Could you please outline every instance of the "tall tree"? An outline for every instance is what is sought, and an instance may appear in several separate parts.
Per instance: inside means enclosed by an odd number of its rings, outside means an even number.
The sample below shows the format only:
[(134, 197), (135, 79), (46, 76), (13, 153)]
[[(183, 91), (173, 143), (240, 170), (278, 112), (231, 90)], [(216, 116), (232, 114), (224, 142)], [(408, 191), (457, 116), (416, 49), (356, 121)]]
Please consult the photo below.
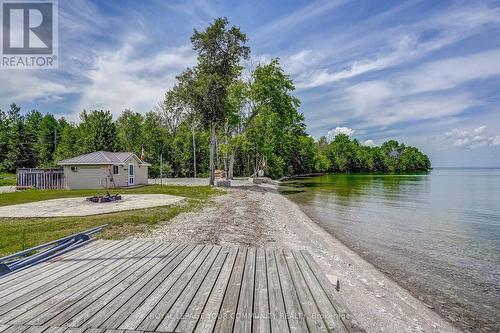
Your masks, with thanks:
[(200, 113), (201, 117), (210, 128), (210, 184), (214, 186), (215, 157), (216, 150), (216, 132), (218, 125), (226, 119), (228, 88), (241, 73), (240, 61), (249, 57), (250, 49), (244, 44), (248, 41), (246, 35), (236, 27), (227, 28), (228, 22), (227, 18), (218, 18), (203, 31), (195, 30), (191, 38), (194, 50), (198, 52), (198, 66), (194, 72), (196, 76), (196, 83), (194, 87), (196, 110)]
[(196, 132), (200, 125), (200, 114), (195, 111), (197, 94), (193, 94), (192, 88), (194, 87), (194, 72), (190, 69), (188, 69), (177, 76), (177, 83), (172, 90), (174, 96), (174, 100), (180, 109), (181, 111), (177, 113), (183, 116), (181, 118), (190, 124), (192, 138), (193, 168), (194, 177), (197, 177), (198, 169), (197, 164), (198, 160), (197, 155), (197, 147)]
[(126, 151), (134, 152), (139, 155), (141, 147), (144, 143), (142, 128), (144, 119), (142, 115), (127, 109), (120, 116), (116, 122), (117, 133), (119, 144), (119, 148)]
[(280, 66), (278, 60), (274, 59), (268, 64), (258, 66), (252, 74), (252, 81), (249, 94), (254, 110), (250, 117), (251, 125), (247, 131), (248, 138), (255, 146), (255, 173), (260, 168), (264, 168), (271, 177), (281, 177), (287, 174), (294, 174), (294, 168), (299, 166), (293, 158), (294, 153), (299, 149), (300, 141), (299, 137), (306, 136), (304, 118), (297, 110), (301, 102), (293, 94), (294, 86), (292, 81)]
[(160, 157), (163, 159), (163, 174), (166, 175), (171, 168), (171, 155), (170, 157), (171, 150), (170, 148), (172, 139), (167, 129), (163, 128), (160, 114), (151, 110), (145, 115), (142, 129), (143, 131), (144, 146), (146, 155), (146, 161), (152, 164), (151, 171), (151, 175), (155, 177), (159, 175)]
[(188, 102), (181, 94), (181, 86), (177, 83), (173, 88), (166, 93), (163, 101), (158, 104), (155, 109), (160, 116), (163, 124), (169, 131), (172, 136), (176, 135), (177, 128), (178, 128), (185, 118), (188, 111)]
[(41, 113), (35, 110), (33, 110), (25, 116), (25, 129), (26, 133), (25, 140), (25, 144), (24, 148), (26, 152), (29, 167), (35, 167), (39, 165), (38, 158), (38, 140), (40, 129), (40, 125), (42, 121), (43, 117)]
[(21, 115), (21, 108), (14, 103), (12, 103), (8, 112), (7, 117), (8, 128), (7, 133), (7, 152), (6, 157), (3, 162), (3, 169), (9, 172), (15, 172), (17, 168), (24, 167), (29, 167), (29, 157), (28, 151), (25, 147), (26, 137), (24, 119)]
[(78, 150), (76, 146), (77, 136), (77, 130), (76, 126), (72, 123), (68, 123), (64, 117), (59, 120), (58, 129), (59, 127), (58, 134), (57, 145), (55, 153), (54, 162), (73, 157), (76, 155), (76, 151)]
[(58, 132), (58, 123), (54, 116), (50, 114), (46, 114), (41, 120), (39, 126), (37, 142), (36, 146), (38, 154), (38, 165), (44, 167), (51, 167), (54, 163), (54, 159), (58, 137), (59, 133)]
[(116, 151), (118, 143), (116, 127), (113, 121), (110, 111), (97, 110), (89, 112), (84, 111), (80, 114), (81, 122), (79, 126), (80, 136), (80, 142), (79, 144), (83, 153), (87, 153), (95, 151)]

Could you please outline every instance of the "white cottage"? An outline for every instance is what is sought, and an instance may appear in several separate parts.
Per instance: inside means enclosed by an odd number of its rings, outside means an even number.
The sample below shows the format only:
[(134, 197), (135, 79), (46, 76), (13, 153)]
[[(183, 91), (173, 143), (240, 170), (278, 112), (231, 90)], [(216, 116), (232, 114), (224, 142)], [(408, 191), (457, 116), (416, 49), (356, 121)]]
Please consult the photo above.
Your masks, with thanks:
[(115, 152), (97, 151), (61, 161), (57, 164), (64, 168), (65, 187), (68, 189), (95, 189), (125, 187), (139, 185), (144, 185), (148, 183), (148, 167), (150, 164), (144, 162), (133, 153), (129, 152)]

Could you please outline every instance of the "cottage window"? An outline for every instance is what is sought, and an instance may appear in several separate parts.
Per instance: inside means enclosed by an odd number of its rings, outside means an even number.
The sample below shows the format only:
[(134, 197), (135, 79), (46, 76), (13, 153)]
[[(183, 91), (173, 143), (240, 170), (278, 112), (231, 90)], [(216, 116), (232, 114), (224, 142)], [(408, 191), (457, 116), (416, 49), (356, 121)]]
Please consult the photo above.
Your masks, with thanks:
[(114, 175), (118, 175), (119, 173), (119, 166), (117, 165), (113, 165), (113, 173)]
[(78, 172), (78, 167), (76, 166), (72, 166), (71, 169), (72, 172)]

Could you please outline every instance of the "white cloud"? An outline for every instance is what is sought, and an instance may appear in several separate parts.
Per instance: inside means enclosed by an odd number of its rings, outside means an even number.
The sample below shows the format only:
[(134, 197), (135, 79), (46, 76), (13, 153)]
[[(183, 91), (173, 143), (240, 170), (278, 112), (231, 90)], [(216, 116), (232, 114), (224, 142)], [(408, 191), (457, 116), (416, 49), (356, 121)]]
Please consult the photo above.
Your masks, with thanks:
[(326, 68), (314, 70), (299, 77), (297, 87), (300, 88), (312, 88), (354, 77), (365, 73), (390, 67), (409, 60), (421, 51), (415, 49), (416, 42), (409, 36), (403, 36), (396, 46), (394, 50), (368, 58), (359, 60), (355, 60), (344, 69), (332, 72)]
[(376, 147), (377, 145), (374, 141), (374, 140), (369, 139), (364, 141), (363, 140), (362, 145), (370, 147)]
[(446, 138), (452, 141), (453, 146), (462, 148), (467, 149), (472, 149), (483, 148), (483, 147), (500, 145), (500, 137), (498, 134), (497, 136), (481, 135), (479, 134), (486, 134), (486, 128), (488, 128), (484, 125), (471, 130), (461, 129), (453, 129), (445, 133)]
[(393, 82), (393, 87), (403, 91), (407, 94), (413, 94), (434, 91), (439, 91), (451, 89), (469, 81), (480, 80), (500, 75), (500, 48), (461, 57), (452, 58), (431, 62), (423, 65), (397, 78)]
[(374, 111), (375, 110), (380, 110), (383, 102), (394, 96), (394, 93), (390, 84), (390, 83), (382, 81), (368, 81), (349, 86), (345, 89), (343, 97), (348, 104), (350, 109), (354, 110), (356, 114), (366, 114)]
[[(467, 130), (459, 129), (453, 129), (450, 131), (445, 133), (446, 137), (450, 138), (465, 138), (469, 136), (469, 132)], [(485, 126), (480, 126), (483, 127)]]
[(350, 135), (354, 134), (355, 130), (352, 129), (347, 127), (341, 127), (337, 126), (336, 128), (329, 131), (328, 131), (327, 135), (327, 139), (330, 143), (338, 134), (345, 134), (349, 136), (352, 136)]
[(73, 93), (75, 89), (55, 80), (41, 76), (39, 71), (29, 70), (2, 70), (2, 74), (0, 76), (0, 100), (4, 101), (8, 103), (14, 102), (18, 103), (23, 102), (32, 102), (36, 100), (49, 101), (60, 100), (66, 94)]
[(149, 111), (163, 96), (166, 91), (173, 85), (176, 75), (189, 66), (193, 65), (195, 61), (195, 56), (192, 50), (186, 46), (162, 50), (149, 56), (138, 57), (134, 52), (137, 48), (142, 48), (147, 41), (141, 36), (133, 36), (124, 41), (120, 49), (98, 53), (94, 61), (96, 67), (84, 73), (89, 82), (83, 89), (78, 105), (77, 113), (84, 109), (106, 109), (117, 115), (126, 108), (142, 113)]
[(486, 126), (484, 125), (479, 127), (475, 129), (474, 128), (474, 133), (479, 134), (481, 134), (485, 132), (486, 128)]
[[(312, 62), (306, 71), (297, 77), (297, 87), (305, 89), (317, 87), (362, 75), (371, 72), (395, 67), (425, 57), (431, 53), (453, 44), (477, 33), (489, 25), (500, 23), (500, 8), (489, 8), (485, 6), (467, 6), (445, 12), (441, 12), (436, 16), (421, 22), (393, 27), (384, 30), (373, 29), (377, 32), (360, 30), (354, 37), (349, 31), (333, 42), (324, 42), (320, 47), (322, 51), (313, 51), (317, 53), (326, 53), (324, 58), (328, 60), (334, 57), (333, 52), (338, 52), (339, 47), (347, 51), (346, 57), (355, 58), (342, 64), (331, 65), (327, 63), (319, 64)], [(332, 51), (325, 49), (323, 45), (340, 45)], [(440, 31), (436, 36), (429, 39), (421, 36)], [(355, 54), (359, 48), (359, 57)], [(374, 44), (374, 40), (379, 42)]]
[[(356, 84), (348, 85), (344, 88), (334, 92), (337, 98), (330, 102), (340, 109), (346, 110), (346, 117), (357, 117), (360, 125), (373, 126), (389, 126), (397, 123), (436, 119), (457, 115), (472, 107), (480, 106), (485, 102), (468, 92), (454, 92), (453, 89), (468, 83), (486, 79), (500, 75), (500, 48), (488, 51), (480, 52), (464, 57), (458, 57), (430, 62), (410, 70), (388, 76), (383, 80), (364, 81)], [(477, 134), (481, 134), (484, 129), (479, 129)]]
[(312, 19), (318, 16), (326, 13), (336, 8), (346, 2), (345, 0), (317, 0), (300, 9), (296, 10), (289, 14), (275, 21), (270, 24), (263, 27), (256, 33), (256, 37), (267, 36), (274, 31), (278, 31), (282, 29), (288, 29), (292, 26), (296, 26), (301, 23)]

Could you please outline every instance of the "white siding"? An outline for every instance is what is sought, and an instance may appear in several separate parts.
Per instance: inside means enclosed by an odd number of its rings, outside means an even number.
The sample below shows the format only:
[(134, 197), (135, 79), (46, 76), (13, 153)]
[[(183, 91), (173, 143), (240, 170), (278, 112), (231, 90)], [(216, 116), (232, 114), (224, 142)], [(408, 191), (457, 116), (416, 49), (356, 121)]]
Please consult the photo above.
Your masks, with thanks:
[(71, 171), (71, 166), (64, 166), (65, 183), (67, 189), (103, 189), (110, 182), (109, 171), (109, 166), (89, 165), (77, 165), (78, 171), (76, 172)]
[(106, 185), (108, 188), (117, 187), (128, 187), (128, 163), (134, 164), (135, 174), (135, 180), (134, 185), (146, 185), (148, 182), (148, 167), (140, 164), (140, 163), (134, 156), (127, 161), (125, 165), (118, 165), (119, 173), (118, 175), (113, 175), (113, 165), (108, 165), (104, 166), (100, 165), (77, 165), (78, 171), (76, 172), (71, 171), (71, 166), (64, 166), (64, 171), (66, 187), (68, 189), (104, 189)]

